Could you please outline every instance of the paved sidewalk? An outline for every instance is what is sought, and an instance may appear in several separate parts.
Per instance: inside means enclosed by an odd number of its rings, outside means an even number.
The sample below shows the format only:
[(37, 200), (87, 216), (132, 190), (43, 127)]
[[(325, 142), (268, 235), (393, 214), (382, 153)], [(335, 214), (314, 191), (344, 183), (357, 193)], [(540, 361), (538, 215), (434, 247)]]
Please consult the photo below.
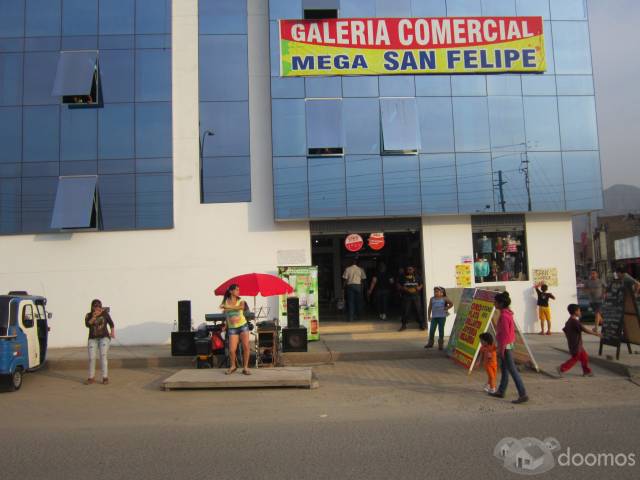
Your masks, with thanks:
[[(324, 324), (320, 341), (309, 343), (307, 352), (283, 354), (284, 365), (307, 365), (330, 364), (342, 361), (359, 361), (439, 358), (445, 355), (436, 348), (427, 350), (423, 348), (426, 341), (426, 332), (419, 330), (415, 324), (402, 332), (397, 332), (398, 322), (359, 322), (351, 324), (337, 322)], [(193, 357), (171, 357), (170, 344), (145, 346), (120, 345), (116, 339), (112, 344), (109, 355), (110, 368), (192, 367)], [(537, 362), (544, 374), (556, 376), (556, 367), (569, 358), (564, 334), (542, 336), (527, 333), (526, 338)], [(605, 346), (602, 357), (597, 356), (599, 338), (584, 334), (584, 343), (593, 363), (621, 375), (638, 378), (640, 370), (640, 354), (627, 354), (626, 344), (621, 351), (620, 361), (615, 361), (615, 348)], [(87, 362), (87, 353), (84, 347), (49, 349), (48, 369), (55, 370), (85, 369)], [(640, 351), (640, 347), (632, 345), (634, 352)]]

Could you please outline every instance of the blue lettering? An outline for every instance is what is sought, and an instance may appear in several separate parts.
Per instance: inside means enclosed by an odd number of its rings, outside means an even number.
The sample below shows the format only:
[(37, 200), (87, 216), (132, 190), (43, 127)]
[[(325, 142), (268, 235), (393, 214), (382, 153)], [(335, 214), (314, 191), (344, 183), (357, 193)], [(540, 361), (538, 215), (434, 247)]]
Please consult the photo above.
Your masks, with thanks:
[(352, 67), (354, 69), (361, 68), (365, 69), (369, 68), (364, 55), (359, 54), (354, 57), (354, 59)]
[(303, 58), (299, 56), (292, 56), (292, 70), (314, 70), (314, 56), (307, 56)]
[(520, 58), (520, 53), (516, 50), (506, 50), (505, 53), (505, 68), (510, 68), (514, 62)]
[(455, 67), (455, 63), (460, 61), (460, 51), (458, 50), (449, 50), (448, 52), (447, 50), (447, 55), (448, 69), (453, 70)]
[(522, 53), (523, 55), (523, 63), (524, 67), (529, 68), (534, 68), (537, 66), (536, 62), (535, 53), (535, 49), (524, 49)]
[(481, 68), (485, 69), (488, 68), (493, 68), (494, 66), (493, 64), (488, 61), (488, 52), (485, 50), (481, 50), (480, 53), (480, 64)]
[(495, 59), (495, 64), (496, 68), (502, 68), (502, 50), (497, 49), (494, 51)]
[(465, 50), (464, 53), (464, 60), (465, 68), (474, 69), (478, 68), (477, 59), (477, 53), (479, 53), (475, 50)]
[(397, 60), (398, 54), (397, 52), (391, 51), (385, 51), (384, 56), (385, 61), (384, 68), (387, 70), (393, 71), (398, 69), (399, 64)]
[(412, 52), (408, 51), (404, 53), (402, 63), (401, 70), (406, 70), (409, 68), (416, 70), (417, 68), (417, 64)]
[(331, 56), (329, 55), (322, 55), (318, 56), (318, 69), (323, 70), (327, 70), (331, 69)]
[(337, 55), (334, 59), (334, 65), (336, 69), (348, 69), (350, 65), (348, 55)]
[(421, 70), (432, 69), (436, 69), (436, 57), (434, 51), (419, 51), (420, 67)]

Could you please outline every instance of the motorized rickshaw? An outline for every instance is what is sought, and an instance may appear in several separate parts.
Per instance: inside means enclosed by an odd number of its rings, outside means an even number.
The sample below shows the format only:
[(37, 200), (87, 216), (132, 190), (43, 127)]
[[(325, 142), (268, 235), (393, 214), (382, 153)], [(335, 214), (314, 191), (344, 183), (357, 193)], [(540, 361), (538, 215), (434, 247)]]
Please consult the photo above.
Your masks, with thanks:
[(46, 297), (29, 295), (26, 291), (19, 291), (0, 296), (0, 379), (9, 390), (13, 391), (17, 390), (22, 386), (23, 374), (41, 368), (45, 363), (46, 359), (49, 328), (48, 321), (52, 315), (46, 311)]

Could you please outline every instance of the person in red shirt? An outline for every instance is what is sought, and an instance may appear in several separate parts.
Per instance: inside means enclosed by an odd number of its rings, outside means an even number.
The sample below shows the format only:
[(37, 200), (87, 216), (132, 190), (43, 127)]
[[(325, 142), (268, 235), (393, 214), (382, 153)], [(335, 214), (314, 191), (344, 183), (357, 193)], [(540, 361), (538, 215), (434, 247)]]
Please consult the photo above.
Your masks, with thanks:
[(570, 316), (563, 329), (566, 337), (571, 358), (557, 368), (558, 374), (561, 376), (575, 365), (579, 360), (583, 370), (583, 376), (593, 377), (593, 373), (589, 366), (587, 352), (584, 350), (582, 340), (582, 332), (600, 337), (601, 335), (594, 330), (590, 330), (580, 323), (581, 311), (579, 305), (575, 304), (571, 304), (567, 307)]
[(481, 344), (480, 353), (482, 357), (482, 362), (488, 377), (488, 382), (484, 389), (488, 393), (496, 393), (497, 361), (497, 355), (496, 348), (493, 337), (490, 332), (484, 332), (479, 337)]

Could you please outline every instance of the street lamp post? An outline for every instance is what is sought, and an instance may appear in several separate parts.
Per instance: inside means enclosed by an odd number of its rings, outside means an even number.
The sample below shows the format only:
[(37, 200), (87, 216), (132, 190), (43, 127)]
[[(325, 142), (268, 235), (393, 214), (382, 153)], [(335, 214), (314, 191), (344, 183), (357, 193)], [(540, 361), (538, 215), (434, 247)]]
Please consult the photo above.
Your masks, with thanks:
[(205, 143), (207, 137), (216, 135), (213, 131), (209, 130), (205, 130), (201, 135), (199, 141), (199, 173), (200, 179), (199, 177), (200, 189), (200, 203), (204, 202), (204, 188), (203, 173), (203, 159)]

